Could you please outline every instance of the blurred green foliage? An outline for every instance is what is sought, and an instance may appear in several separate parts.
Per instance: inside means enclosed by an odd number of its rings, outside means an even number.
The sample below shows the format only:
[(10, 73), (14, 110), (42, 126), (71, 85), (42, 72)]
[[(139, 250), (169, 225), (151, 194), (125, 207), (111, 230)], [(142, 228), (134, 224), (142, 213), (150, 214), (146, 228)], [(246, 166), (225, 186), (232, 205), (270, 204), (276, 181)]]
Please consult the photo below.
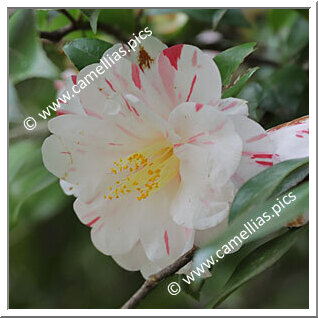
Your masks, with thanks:
[[(61, 79), (62, 72), (73, 67), (72, 56), (80, 50), (84, 57), (79, 65), (74, 64), (80, 69), (87, 62), (83, 49), (87, 43), (102, 43), (106, 47), (123, 39), (130, 39), (132, 35), (148, 25), (155, 35), (169, 45), (186, 43), (195, 45), (213, 56), (221, 69), (224, 88), (223, 97), (236, 96), (247, 100), (251, 117), (268, 128), (308, 113), (308, 10), (278, 9), (161, 9), (41, 10), (21, 9), (10, 12), (9, 29), (9, 123), (10, 133), (9, 168), (10, 286), (10, 308), (119, 308), (143, 282), (140, 274), (123, 270), (109, 257), (103, 255), (94, 248), (89, 237), (89, 230), (79, 222), (71, 206), (74, 199), (63, 194), (57, 179), (44, 168), (41, 155), (41, 145), (48, 133), (47, 122), (39, 122), (36, 131), (29, 133), (21, 124), (26, 116), (34, 116), (56, 98), (56, 81)], [(276, 264), (237, 290), (221, 304), (220, 308), (308, 308), (308, 228), (297, 232), (298, 240)], [(170, 281), (178, 279), (174, 277), (163, 282), (141, 303), (140, 308), (202, 308), (211, 302), (211, 296), (227, 293), (225, 286), (230, 277), (237, 283), (235, 268), (252, 253), (258, 253), (257, 247), (264, 250), (277, 241), (273, 240), (252, 242), (243, 247), (241, 251), (230, 256), (213, 268), (214, 275), (203, 284), (198, 281), (197, 290), (187, 291), (199, 300), (197, 291), (201, 290), (199, 302), (183, 292), (173, 297), (167, 293), (166, 288)], [(76, 25), (56, 41), (47, 40), (46, 34), (69, 28), (75, 20)], [(97, 50), (89, 54), (97, 59), (101, 52)], [(226, 56), (230, 50), (235, 50), (235, 55)], [(286, 242), (290, 243), (289, 235), (296, 235), (288, 232)], [(285, 236), (281, 236), (276, 239), (284, 240)]]

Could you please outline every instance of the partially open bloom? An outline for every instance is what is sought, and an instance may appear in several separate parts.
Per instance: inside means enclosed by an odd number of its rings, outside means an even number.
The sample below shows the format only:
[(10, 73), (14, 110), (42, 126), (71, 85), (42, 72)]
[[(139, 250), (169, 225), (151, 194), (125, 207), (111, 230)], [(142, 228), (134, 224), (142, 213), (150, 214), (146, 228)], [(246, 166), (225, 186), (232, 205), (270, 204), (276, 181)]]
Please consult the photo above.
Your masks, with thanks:
[[(226, 224), (230, 205), (238, 188), (250, 178), (278, 161), (279, 155), (275, 149), (276, 145), (261, 126), (247, 117), (248, 110), (246, 101), (234, 98), (221, 99), (221, 79), (219, 71), (212, 59), (195, 47), (188, 45), (178, 45), (168, 48), (156, 38), (148, 37), (138, 48), (137, 52), (130, 52), (60, 109), (59, 116), (49, 121), (49, 128), (53, 135), (47, 138), (43, 145), (43, 157), (46, 168), (61, 179), (61, 184), (66, 193), (76, 195), (74, 209), (80, 220), (90, 228), (93, 244), (104, 254), (111, 255), (118, 264), (129, 270), (139, 270), (147, 277), (173, 262), (195, 244), (200, 244), (213, 236)], [(97, 63), (86, 67), (68, 83), (67, 90), (97, 68)], [(119, 44), (105, 52), (105, 56), (118, 50)]]

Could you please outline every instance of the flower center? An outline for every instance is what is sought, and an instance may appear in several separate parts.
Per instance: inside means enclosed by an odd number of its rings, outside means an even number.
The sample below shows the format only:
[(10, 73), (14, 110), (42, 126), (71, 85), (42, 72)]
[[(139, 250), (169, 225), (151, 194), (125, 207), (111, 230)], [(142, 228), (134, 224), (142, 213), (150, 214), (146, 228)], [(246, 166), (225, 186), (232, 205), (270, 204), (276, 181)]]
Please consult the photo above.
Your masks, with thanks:
[(103, 197), (108, 200), (117, 199), (124, 195), (134, 191), (138, 192), (137, 198), (139, 201), (158, 191), (179, 173), (179, 159), (174, 154), (172, 145), (166, 141), (161, 141), (132, 154), (125, 158), (121, 158), (117, 161), (115, 161), (110, 173), (121, 176), (120, 177), (113, 186), (109, 187), (109, 192)]

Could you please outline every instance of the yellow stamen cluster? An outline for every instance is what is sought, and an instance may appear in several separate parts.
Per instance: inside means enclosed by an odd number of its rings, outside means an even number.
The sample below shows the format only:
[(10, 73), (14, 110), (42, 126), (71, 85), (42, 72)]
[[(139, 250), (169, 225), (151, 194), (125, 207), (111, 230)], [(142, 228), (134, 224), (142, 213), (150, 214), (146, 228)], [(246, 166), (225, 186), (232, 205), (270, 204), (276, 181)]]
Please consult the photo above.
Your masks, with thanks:
[(111, 167), (110, 172), (115, 175), (119, 174), (123, 177), (116, 181), (114, 185), (109, 187), (109, 192), (103, 197), (110, 200), (119, 198), (123, 195), (127, 194), (133, 191), (137, 191), (140, 194), (136, 197), (140, 201), (146, 198), (157, 191), (170, 181), (179, 171), (179, 160), (174, 156), (172, 146), (165, 141), (150, 146), (125, 158), (121, 158), (117, 161), (115, 161), (113, 167)]

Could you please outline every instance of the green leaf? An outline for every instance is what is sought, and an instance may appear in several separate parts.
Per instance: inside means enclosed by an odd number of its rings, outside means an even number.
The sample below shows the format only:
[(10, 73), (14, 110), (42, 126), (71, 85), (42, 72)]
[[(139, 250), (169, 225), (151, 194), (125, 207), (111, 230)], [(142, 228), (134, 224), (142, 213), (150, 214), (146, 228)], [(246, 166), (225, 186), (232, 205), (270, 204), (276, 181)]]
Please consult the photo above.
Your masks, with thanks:
[(238, 98), (243, 99), (248, 101), (249, 117), (253, 119), (258, 122), (263, 118), (264, 112), (263, 110), (259, 108), (260, 103), (262, 99), (264, 91), (262, 86), (258, 83), (253, 81), (244, 86), (244, 87), (240, 93), (239, 92)]
[[(241, 243), (235, 244), (239, 247), (246, 243), (254, 241), (278, 230), (285, 226), (291, 221), (304, 214), (309, 209), (309, 186), (308, 182), (305, 182), (290, 191), (297, 198), (282, 209), (277, 215), (272, 208), (275, 204), (277, 209), (278, 202), (277, 199), (282, 202), (284, 195), (282, 195), (276, 199), (276, 197), (256, 206), (252, 206), (246, 211), (235, 219), (224, 231), (222, 234), (209, 244), (198, 251), (195, 255), (193, 261), (193, 266), (196, 267), (200, 266), (204, 262), (212, 256), (216, 258), (216, 252), (223, 246), (227, 244), (236, 237), (240, 239), (235, 241)], [(263, 220), (262, 225), (258, 224), (259, 225), (258, 229), (248, 235), (244, 240), (239, 238), (240, 234), (243, 230), (247, 233), (247, 222), (252, 222), (252, 218), (256, 223), (259, 217)], [(267, 219), (264, 224), (264, 213), (267, 212)]]
[(32, 77), (39, 77), (54, 78), (58, 76), (58, 69), (47, 57), (39, 42), (36, 37), (34, 11), (29, 9), (24, 10), (17, 10), (10, 19), (9, 24), (9, 73), (11, 81), (15, 84), (16, 83)]
[(193, 298), (198, 301), (200, 300), (201, 289), (202, 289), (205, 283), (206, 279), (199, 277), (197, 277), (195, 281), (191, 282), (191, 284), (188, 284), (186, 283), (181, 279), (187, 277), (184, 275), (179, 275), (179, 285), (181, 286), (181, 290)]
[(22, 141), (11, 145), (9, 149), (9, 208), (10, 206), (9, 223), (11, 229), (17, 222), (21, 208), (27, 199), (28, 199), (33, 195), (46, 188), (58, 180), (57, 178), (48, 172), (44, 167), (42, 163), (41, 147), (39, 143)]
[(249, 254), (241, 261), (228, 281), (220, 293), (213, 300), (208, 307), (213, 309), (238, 288), (248, 281), (261, 273), (278, 261), (291, 247), (295, 242), (303, 229), (298, 229), (296, 230), (289, 230), (284, 234), (262, 245)]
[(93, 9), (95, 10), (89, 9), (81, 9), (81, 10), (83, 13), (89, 20), (91, 28), (94, 34), (96, 34), (97, 30), (97, 25), (98, 17), (100, 13), (100, 9)]
[(22, 107), (26, 113), (30, 115), (35, 114), (43, 110), (47, 106), (51, 104), (56, 98), (56, 90), (54, 86), (54, 82), (52, 80), (43, 78), (32, 78), (23, 81), (17, 84), (16, 87), (17, 94), (21, 102)]
[[(308, 174), (308, 166), (309, 158), (303, 158), (301, 159), (295, 159), (282, 162), (275, 165), (265, 170), (251, 179), (242, 186), (236, 195), (231, 207), (229, 215), (229, 222), (231, 222), (237, 217), (244, 212), (251, 206), (258, 204), (260, 204), (265, 201), (270, 197), (274, 195), (278, 195), (294, 186)], [(303, 168), (300, 171), (299, 168)], [(280, 189), (280, 191), (276, 190)]]
[(220, 10), (216, 10), (216, 11), (212, 18), (212, 26), (213, 30), (216, 30), (219, 23), (223, 17), (224, 15), (227, 11), (227, 9), (218, 9)]
[(220, 71), (223, 85), (227, 85), (230, 83), (231, 77), (233, 73), (239, 66), (243, 62), (245, 58), (255, 50), (254, 47), (256, 45), (255, 41), (250, 43), (247, 43), (233, 47), (222, 52), (215, 56), (214, 60), (218, 67)]
[(228, 88), (223, 92), (222, 96), (223, 98), (232, 97), (236, 97), (240, 92), (243, 88), (244, 86), (253, 74), (259, 69), (259, 67), (255, 67), (251, 69), (250, 69), (244, 74), (237, 79), (232, 86)]
[(80, 70), (86, 66), (95, 63), (99, 63), (101, 58), (106, 50), (113, 46), (112, 44), (98, 39), (92, 39), (83, 38), (79, 39), (76, 39), (63, 47), (63, 49), (66, 54), (75, 66)]
[(250, 27), (250, 23), (248, 21), (245, 17), (241, 9), (228, 9), (221, 21), (222, 26), (225, 25), (239, 28), (242, 27)]
[(309, 24), (305, 19), (299, 18), (299, 20), (298, 18), (290, 29), (289, 35), (287, 39), (286, 46), (286, 55), (285, 59), (287, 60), (292, 57), (299, 53), (302, 49), (308, 45), (309, 41)]
[(9, 92), (9, 122), (21, 122), (23, 119), (23, 113), (21, 109), (21, 104), (17, 95), (16, 89), (15, 88), (9, 80), (9, 88), (8, 86)]
[(307, 73), (299, 66), (295, 64), (290, 64), (284, 66), (262, 79), (260, 82), (264, 89), (264, 95), (260, 107), (265, 110), (274, 114), (279, 119), (278, 122), (291, 120), (297, 116), (299, 107), (304, 103), (304, 95), (307, 89), (308, 77)]
[(35, 27), (34, 26), (35, 22), (33, 10), (27, 9), (25, 10), (17, 10), (12, 16), (9, 21), (9, 71), (10, 77), (13, 77), (20, 73), (26, 73), (31, 66), (36, 55), (36, 46), (37, 44)]

